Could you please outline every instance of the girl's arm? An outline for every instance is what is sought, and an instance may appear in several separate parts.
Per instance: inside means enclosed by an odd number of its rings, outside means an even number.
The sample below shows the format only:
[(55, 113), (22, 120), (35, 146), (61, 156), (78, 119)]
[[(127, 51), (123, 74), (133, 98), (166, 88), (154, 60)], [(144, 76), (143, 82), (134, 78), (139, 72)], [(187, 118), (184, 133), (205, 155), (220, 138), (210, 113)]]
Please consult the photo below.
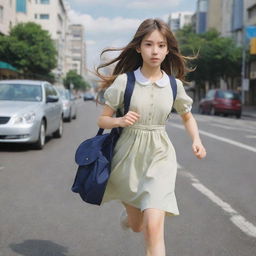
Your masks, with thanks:
[(131, 111), (130, 111), (125, 115), (122, 117), (113, 117), (113, 116), (115, 112), (112, 108), (107, 105), (105, 105), (101, 114), (98, 119), (98, 123), (97, 121), (99, 127), (105, 129), (111, 129), (117, 127), (126, 127), (134, 124), (139, 118), (139, 114), (135, 112)]
[(199, 136), (199, 133), (197, 124), (191, 112), (187, 112), (189, 113), (186, 113), (181, 116), (183, 121), (183, 123), (187, 131), (191, 137), (193, 142), (192, 144), (192, 148), (193, 152), (198, 159), (201, 159), (205, 157), (206, 155), (206, 151), (203, 145)]

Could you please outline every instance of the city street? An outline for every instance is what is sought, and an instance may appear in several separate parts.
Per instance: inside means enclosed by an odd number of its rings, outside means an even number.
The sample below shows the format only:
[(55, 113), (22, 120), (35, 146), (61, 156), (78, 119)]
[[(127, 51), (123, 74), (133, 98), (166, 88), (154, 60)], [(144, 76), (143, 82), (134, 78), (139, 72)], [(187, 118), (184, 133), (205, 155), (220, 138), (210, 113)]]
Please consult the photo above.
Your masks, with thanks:
[[(78, 110), (77, 119), (69, 123), (64, 123), (64, 136), (60, 139), (52, 138), (48, 140), (43, 150), (33, 150), (30, 146), (10, 145), (0, 145), (0, 256), (144, 256), (143, 250), (143, 235), (121, 230), (119, 223), (119, 217), (122, 207), (119, 203), (115, 202), (108, 203), (100, 207), (86, 204), (71, 189), (77, 167), (74, 162), (74, 154), (77, 147), (81, 142), (97, 133), (96, 119), (101, 110), (101, 106), (96, 106), (95, 102), (77, 100)], [(256, 122), (252, 119), (241, 119), (194, 114), (201, 133), (201, 138), (207, 151), (207, 157), (200, 161), (193, 155), (191, 147), (191, 140), (184, 129), (180, 118), (177, 114), (173, 114), (167, 125), (167, 131), (176, 150), (179, 167), (176, 185), (176, 195), (180, 212), (180, 216), (166, 218), (165, 232), (167, 252), (167, 256), (256, 256), (256, 188), (255, 184), (256, 178)]]

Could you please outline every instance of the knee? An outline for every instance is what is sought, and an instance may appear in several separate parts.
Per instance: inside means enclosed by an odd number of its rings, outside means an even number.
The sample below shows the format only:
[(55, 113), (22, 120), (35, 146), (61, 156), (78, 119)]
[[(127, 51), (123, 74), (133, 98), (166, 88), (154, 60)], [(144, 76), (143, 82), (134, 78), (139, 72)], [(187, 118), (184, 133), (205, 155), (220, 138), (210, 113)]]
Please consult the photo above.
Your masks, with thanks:
[(142, 224), (138, 224), (136, 225), (129, 225), (132, 231), (136, 233), (138, 233), (142, 232), (143, 228), (143, 225)]
[(156, 238), (162, 235), (162, 226), (160, 222), (158, 221), (149, 221), (145, 223), (144, 222), (143, 230), (145, 235), (148, 239), (152, 238)]

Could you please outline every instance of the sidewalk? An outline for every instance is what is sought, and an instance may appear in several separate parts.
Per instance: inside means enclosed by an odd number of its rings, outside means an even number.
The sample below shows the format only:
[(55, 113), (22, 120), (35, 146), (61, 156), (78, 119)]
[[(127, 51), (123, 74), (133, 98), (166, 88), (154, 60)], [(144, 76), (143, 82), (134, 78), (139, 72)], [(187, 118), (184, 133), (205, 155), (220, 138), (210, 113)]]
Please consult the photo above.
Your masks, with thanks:
[(256, 106), (243, 106), (242, 111), (242, 116), (244, 116), (254, 118), (256, 119)]

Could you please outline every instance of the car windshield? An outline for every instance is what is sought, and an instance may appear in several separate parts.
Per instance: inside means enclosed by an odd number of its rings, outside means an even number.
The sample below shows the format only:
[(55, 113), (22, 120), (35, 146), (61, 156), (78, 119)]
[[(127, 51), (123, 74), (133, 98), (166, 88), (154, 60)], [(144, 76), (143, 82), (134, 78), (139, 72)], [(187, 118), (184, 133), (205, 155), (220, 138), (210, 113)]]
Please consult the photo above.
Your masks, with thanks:
[(70, 98), (70, 96), (68, 90), (59, 90), (60, 95), (62, 99), (69, 100)]
[(229, 91), (218, 91), (218, 98), (228, 99), (233, 100), (240, 100), (240, 97), (238, 93)]
[(0, 100), (20, 101), (26, 101), (35, 102), (42, 101), (42, 91), (41, 86), (37, 85), (21, 84), (13, 84), (4, 83), (0, 84)]

